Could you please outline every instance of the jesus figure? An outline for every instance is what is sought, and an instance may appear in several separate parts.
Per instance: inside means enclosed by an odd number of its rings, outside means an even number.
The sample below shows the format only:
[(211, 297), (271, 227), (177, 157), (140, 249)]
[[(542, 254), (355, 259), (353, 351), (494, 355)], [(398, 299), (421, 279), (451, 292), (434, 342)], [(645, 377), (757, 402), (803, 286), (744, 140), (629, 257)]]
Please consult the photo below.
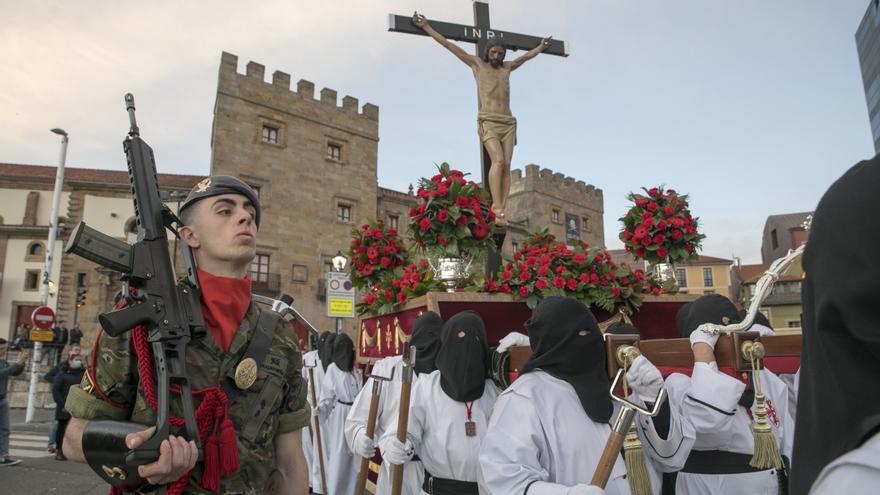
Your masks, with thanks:
[(504, 213), (510, 189), (510, 175), (511, 161), (516, 140), (516, 120), (512, 115), (510, 108), (510, 90), (509, 83), (510, 73), (548, 48), (551, 44), (551, 38), (544, 38), (537, 46), (511, 62), (504, 62), (506, 48), (500, 38), (492, 38), (488, 41), (483, 59), (469, 54), (433, 29), (424, 16), (415, 12), (412, 22), (471, 68), (477, 84), (478, 96), (478, 135), (490, 158), (491, 164), (488, 175), (488, 184), (492, 198), (492, 209), (496, 216), (496, 222), (500, 227), (507, 224)]

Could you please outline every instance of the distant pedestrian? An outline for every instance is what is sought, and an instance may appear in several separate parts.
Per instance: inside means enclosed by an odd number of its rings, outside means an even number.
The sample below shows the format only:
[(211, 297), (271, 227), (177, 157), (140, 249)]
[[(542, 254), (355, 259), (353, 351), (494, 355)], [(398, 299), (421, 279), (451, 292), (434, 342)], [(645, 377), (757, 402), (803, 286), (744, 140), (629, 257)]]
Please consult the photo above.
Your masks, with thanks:
[(57, 447), (54, 459), (63, 461), (67, 460), (62, 451), (64, 434), (71, 417), (70, 413), (64, 409), (70, 387), (79, 384), (82, 380), (84, 372), (84, 366), (82, 354), (71, 354), (66, 362), (62, 363), (60, 368), (53, 381), (52, 392), (56, 404), (55, 419), (58, 423), (57, 432)]
[(5, 339), (0, 338), (0, 467), (20, 464), (20, 460), (9, 457), (9, 437), (10, 433), (9, 418), (9, 409), (6, 397), (7, 389), (7, 377), (20, 375), (24, 370), (27, 359), (27, 353), (20, 352), (14, 364), (9, 364), (6, 359), (8, 344)]
[(75, 323), (73, 327), (70, 329), (69, 336), (69, 345), (73, 346), (74, 345), (80, 345), (82, 337), (83, 337), (83, 333), (79, 327), (79, 323)]
[[(58, 428), (58, 421), (54, 420), (50, 426), (48, 431), (47, 450), (50, 453), (56, 453), (56, 439)], [(67, 365), (67, 361), (56, 365), (48, 372), (44, 375), (43, 379), (50, 384), (53, 384), (55, 378), (59, 373), (61, 371), (62, 367)], [(82, 357), (81, 347), (78, 345), (71, 345), (68, 354), (69, 358), (72, 356), (78, 356)]]

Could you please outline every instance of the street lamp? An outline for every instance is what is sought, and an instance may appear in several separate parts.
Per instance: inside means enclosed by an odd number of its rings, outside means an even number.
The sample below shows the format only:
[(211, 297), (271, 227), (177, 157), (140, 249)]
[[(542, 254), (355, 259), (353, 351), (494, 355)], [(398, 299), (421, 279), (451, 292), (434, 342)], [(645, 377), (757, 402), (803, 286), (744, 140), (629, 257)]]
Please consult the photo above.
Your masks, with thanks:
[[(47, 306), (50, 293), (50, 284), (54, 285), (50, 280), (53, 267), (53, 259), (56, 239), (58, 235), (58, 216), (64, 177), (64, 170), (69, 138), (67, 132), (59, 128), (52, 128), (51, 132), (62, 137), (59, 163), (56, 173), (51, 213), (49, 220), (49, 228), (45, 262), (40, 293), (40, 306)], [(34, 344), (34, 350), (25, 421), (30, 424), (34, 418), (38, 381), (40, 375), (39, 363), (42, 358), (42, 342), (37, 340)]]
[[(348, 261), (341, 251), (338, 251), (336, 255), (331, 259), (331, 261), (334, 271), (339, 273), (343, 272)], [(342, 332), (342, 318), (337, 316), (336, 319), (336, 333), (338, 334)]]

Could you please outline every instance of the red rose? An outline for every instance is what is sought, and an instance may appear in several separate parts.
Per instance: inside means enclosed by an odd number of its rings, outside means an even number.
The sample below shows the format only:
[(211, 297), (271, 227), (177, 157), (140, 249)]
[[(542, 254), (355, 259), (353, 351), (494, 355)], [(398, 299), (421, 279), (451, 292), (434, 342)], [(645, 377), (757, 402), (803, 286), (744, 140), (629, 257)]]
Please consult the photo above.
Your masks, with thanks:
[(636, 256), (637, 256), (640, 258), (644, 258), (646, 254), (645, 249), (641, 248), (637, 248), (635, 252)]
[(391, 259), (387, 257), (382, 257), (380, 261), (380, 262), (383, 266), (387, 267), (391, 265)]
[(612, 296), (616, 298), (621, 296), (621, 291), (619, 287), (613, 287), (611, 290)]
[(537, 259), (535, 256), (529, 255), (526, 259), (526, 264), (529, 266), (533, 266), (537, 263)]
[(684, 245), (684, 250), (689, 253), (692, 253), (693, 251), (693, 247), (690, 243)]
[(486, 289), (491, 292), (493, 292), (498, 291), (499, 287), (498, 282), (494, 280), (487, 280), (486, 283)]
[(553, 285), (558, 288), (560, 288), (560, 289), (565, 287), (565, 280), (561, 277), (556, 276), (558, 277), (554, 277), (553, 281)]
[(419, 262), (419, 267), (423, 268), (427, 268), (429, 265), (429, 263), (428, 262), (423, 260)]
[(668, 256), (668, 251), (664, 248), (659, 248), (656, 252), (659, 258), (664, 259)]
[(380, 229), (375, 229), (373, 232), (373, 237), (376, 239), (382, 239), (384, 234), (383, 235), (383, 231)]
[(502, 292), (510, 294), (511, 290), (509, 286), (507, 283), (503, 283), (501, 287)]
[(651, 212), (653, 212), (658, 208), (658, 204), (655, 202), (649, 202), (646, 208)]
[(414, 207), (409, 209), (409, 216), (412, 217), (416, 216), (418, 214), (418, 210)]
[(614, 280), (616, 279), (616, 275), (614, 271), (610, 271), (607, 276), (609, 280)]
[(641, 216), (643, 221), (648, 219), (652, 220), (652, 224), (653, 222), (653, 214), (649, 212), (643, 212)]
[(425, 232), (429, 230), (431, 226), (431, 220), (426, 217), (425, 217), (420, 220), (419, 226), (421, 231)]
[(596, 284), (599, 282), (599, 278), (597, 274), (596, 273), (592, 273), (589, 277), (590, 283), (595, 284)]
[(578, 278), (579, 280), (585, 284), (591, 283), (590, 282), (590, 277), (589, 275), (585, 273), (581, 273)]
[(540, 278), (542, 279), (538, 279), (535, 283), (535, 288), (539, 290), (543, 290), (547, 288), (548, 286), (546, 279)]
[(549, 270), (547, 266), (540, 266), (537, 271), (537, 274), (540, 276), (545, 276), (549, 274)]
[(642, 208), (646, 206), (650, 199), (643, 197), (640, 196), (635, 199), (635, 203), (637, 207)]
[(368, 305), (372, 305), (375, 301), (376, 298), (374, 294), (369, 294), (364, 297), (364, 303)]
[(624, 231), (623, 234), (624, 241), (625, 240), (629, 240), (632, 238), (632, 234), (628, 231)]
[(456, 226), (465, 226), (467, 223), (467, 218), (465, 214), (460, 214), (457, 220), (456, 221)]
[(681, 240), (683, 236), (682, 232), (678, 229), (674, 229), (671, 234), (671, 238), (676, 241)]
[(525, 298), (529, 296), (529, 291), (527, 287), (525, 286), (521, 286), (519, 289), (519, 296), (523, 298)]
[(670, 226), (663, 220), (659, 220), (661, 221), (657, 222), (656, 226), (658, 230), (665, 230)]
[(578, 286), (578, 281), (575, 279), (568, 279), (566, 283), (567, 287), (570, 291), (576, 291)]
[(364, 266), (363, 270), (361, 270), (362, 274), (366, 277), (369, 277), (372, 273), (373, 270), (372, 265), (368, 264)]
[(660, 193), (658, 189), (659, 188), (653, 187), (655, 188), (651, 188), (648, 192), (648, 195), (653, 198), (659, 197)]
[(511, 279), (512, 277), (512, 272), (513, 271), (507, 270), (503, 272), (502, 273), (502, 279), (503, 281), (507, 281)]
[(361, 270), (364, 268), (365, 264), (363, 261), (357, 261), (356, 266), (357, 270)]
[(439, 234), (437, 236), (437, 243), (442, 246), (446, 246), (448, 242), (444, 236)]
[(358, 245), (357, 251), (358, 253), (363, 254), (365, 251), (365, 247), (364, 245), (360, 245), (359, 247)]
[(370, 246), (367, 250), (367, 256), (371, 261), (375, 260), (378, 256), (378, 250), (376, 246)]
[(455, 205), (461, 208), (465, 208), (469, 207), (470, 204), (469, 199), (463, 196), (459, 196), (456, 198)]
[(397, 299), (399, 304), (403, 304), (407, 302), (407, 297), (404, 291), (400, 290), (398, 294), (398, 298)]
[(665, 236), (662, 234), (656, 234), (653, 238), (653, 243), (656, 244), (662, 244), (665, 240)]
[(488, 233), (488, 227), (483, 221), (474, 226), (472, 231), (475, 238), (480, 239), (485, 238)]
[(444, 177), (440, 174), (435, 174), (430, 180), (433, 182), (438, 182), (442, 180), (443, 178)]
[(566, 267), (562, 265), (556, 267), (555, 273), (558, 275), (560, 275), (566, 271)]
[(642, 238), (641, 241), (640, 241), (643, 246), (649, 246), (647, 245), (651, 244), (651, 238), (646, 236), (647, 237)]
[(528, 271), (521, 271), (518, 278), (520, 282), (526, 282), (530, 279), (531, 275)]
[(692, 225), (686, 225), (685, 228), (686, 233), (690, 235), (695, 234), (696, 232), (696, 228)]
[(581, 264), (585, 263), (586, 259), (585, 255), (582, 253), (577, 253), (572, 257), (572, 261), (577, 264)]
[(449, 218), (449, 214), (448, 210), (444, 209), (442, 209), (438, 212), (437, 216), (437, 220), (443, 223), (447, 222), (448, 218)]
[(660, 295), (661, 291), (662, 290), (658, 287), (656, 287), (652, 289), (653, 296), (654, 295)]
[(669, 206), (668, 206), (663, 209), (665, 216), (672, 216), (675, 212), (674, 208)]

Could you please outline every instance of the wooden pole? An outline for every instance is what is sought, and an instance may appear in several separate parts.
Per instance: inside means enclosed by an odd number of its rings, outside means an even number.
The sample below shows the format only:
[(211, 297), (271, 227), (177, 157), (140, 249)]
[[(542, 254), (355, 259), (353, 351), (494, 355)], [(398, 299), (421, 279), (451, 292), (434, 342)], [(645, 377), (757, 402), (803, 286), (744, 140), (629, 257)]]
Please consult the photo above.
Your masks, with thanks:
[[(375, 426), (377, 419), (379, 401), (382, 381), (387, 379), (375, 376), (371, 376), (373, 383), (372, 393), (366, 426), (366, 437), (373, 439), (375, 432)], [(354, 495), (364, 495), (369, 468), (369, 462), (371, 458), (367, 457), (362, 457)]]
[[(410, 405), (411, 384), (416, 354), (416, 350), (415, 346), (410, 346), (408, 356), (404, 355), (404, 364), (402, 376), (401, 391), (398, 419), (398, 424), (396, 436), (398, 441), (405, 444), (408, 425), (408, 420)], [(392, 472), (392, 495), (401, 495), (404, 470), (404, 464), (393, 465)]]
[(595, 470), (590, 484), (604, 489), (610, 476), (612, 470), (620, 455), (625, 436), (634, 419), (636, 411), (627, 407), (622, 407), (619, 413), (608, 439), (604, 450), (597, 466)]
[[(319, 417), (315, 416), (314, 430), (317, 446), (319, 461), (321, 480), (325, 494), (328, 490), (327, 487), (323, 451), (319, 420)], [(317, 408), (317, 401), (314, 377), (314, 373), (313, 369), (318, 365), (314, 365), (310, 366), (306, 365), (304, 366), (309, 369), (309, 377), (311, 389), (311, 394), (312, 404)]]

